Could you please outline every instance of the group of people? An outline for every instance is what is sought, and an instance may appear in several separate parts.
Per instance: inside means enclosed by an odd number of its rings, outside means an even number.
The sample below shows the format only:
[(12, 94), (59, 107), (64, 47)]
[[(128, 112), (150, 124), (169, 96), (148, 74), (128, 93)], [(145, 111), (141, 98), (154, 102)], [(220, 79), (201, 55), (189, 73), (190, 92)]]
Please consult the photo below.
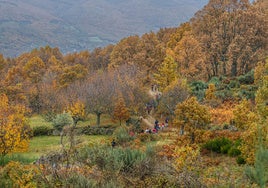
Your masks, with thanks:
[(164, 128), (168, 126), (168, 118), (167, 118), (164, 120), (166, 121), (161, 124), (160, 125), (158, 120), (155, 120), (154, 128), (152, 129), (147, 128), (145, 131), (145, 133), (158, 133), (159, 130), (164, 130)]

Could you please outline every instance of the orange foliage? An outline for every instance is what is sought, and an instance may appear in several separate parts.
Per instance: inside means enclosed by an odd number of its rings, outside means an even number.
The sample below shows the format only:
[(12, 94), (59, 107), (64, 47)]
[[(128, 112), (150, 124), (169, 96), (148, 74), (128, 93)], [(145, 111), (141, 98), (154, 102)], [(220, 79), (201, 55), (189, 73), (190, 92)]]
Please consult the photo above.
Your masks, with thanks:
[(210, 111), (212, 124), (217, 125), (222, 125), (226, 123), (229, 124), (233, 118), (233, 114), (234, 106), (235, 104), (232, 102), (225, 102), (220, 106), (216, 108), (210, 108)]

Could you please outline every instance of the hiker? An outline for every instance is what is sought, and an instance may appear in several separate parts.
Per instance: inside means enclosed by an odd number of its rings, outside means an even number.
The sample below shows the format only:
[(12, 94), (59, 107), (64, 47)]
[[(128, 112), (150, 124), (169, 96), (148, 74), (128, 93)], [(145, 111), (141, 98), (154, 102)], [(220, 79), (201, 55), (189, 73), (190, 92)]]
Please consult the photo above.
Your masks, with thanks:
[(165, 121), (165, 125), (167, 128), (169, 120), (168, 117), (166, 117)]
[(162, 123), (161, 128), (161, 130), (164, 130), (165, 125), (166, 124)]
[(111, 143), (112, 147), (115, 147), (116, 143), (114, 139), (113, 140)]

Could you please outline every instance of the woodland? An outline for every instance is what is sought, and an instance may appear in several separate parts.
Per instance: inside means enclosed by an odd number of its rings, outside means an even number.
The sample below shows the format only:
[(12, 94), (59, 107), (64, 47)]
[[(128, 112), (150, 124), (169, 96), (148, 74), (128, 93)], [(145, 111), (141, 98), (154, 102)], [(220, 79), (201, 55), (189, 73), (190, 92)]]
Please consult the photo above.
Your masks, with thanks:
[[(117, 44), (73, 53), (64, 54), (56, 47), (44, 46), (22, 54), (15, 58), (7, 58), (0, 54), (0, 148), (0, 187), (160, 187), (259, 187), (263, 188), (268, 186), (268, 40), (268, 2), (260, 0), (252, 3), (246, 0), (210, 0), (208, 4), (201, 9), (188, 21), (175, 28), (163, 28), (158, 31), (123, 38)], [(27, 161), (13, 156), (28, 153), (32, 143), (39, 139), (45, 139), (46, 143), (60, 146)], [(168, 117), (168, 125), (154, 134), (143, 132), (148, 128), (153, 129), (155, 121), (164, 122)], [(31, 122), (37, 117), (41, 118), (45, 123), (39, 123), (34, 127)], [(110, 145), (113, 140), (115, 145)]]

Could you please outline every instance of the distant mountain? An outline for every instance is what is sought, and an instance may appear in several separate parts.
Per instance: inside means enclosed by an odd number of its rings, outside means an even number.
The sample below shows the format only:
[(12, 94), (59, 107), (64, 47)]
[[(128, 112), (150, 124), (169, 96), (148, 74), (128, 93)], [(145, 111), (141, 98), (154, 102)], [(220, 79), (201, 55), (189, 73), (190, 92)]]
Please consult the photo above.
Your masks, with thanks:
[(14, 0), (0, 0), (0, 53), (7, 57), (12, 57), (41, 46), (49, 45), (53, 47), (58, 46), (64, 53), (87, 49), (91, 50), (97, 47), (104, 46), (111, 43), (115, 43), (124, 37), (137, 34), (139, 35), (151, 31), (156, 31), (161, 28), (168, 27), (176, 27), (181, 23), (189, 20), (194, 14), (197, 11), (207, 4), (208, 0), (75, 0)]

